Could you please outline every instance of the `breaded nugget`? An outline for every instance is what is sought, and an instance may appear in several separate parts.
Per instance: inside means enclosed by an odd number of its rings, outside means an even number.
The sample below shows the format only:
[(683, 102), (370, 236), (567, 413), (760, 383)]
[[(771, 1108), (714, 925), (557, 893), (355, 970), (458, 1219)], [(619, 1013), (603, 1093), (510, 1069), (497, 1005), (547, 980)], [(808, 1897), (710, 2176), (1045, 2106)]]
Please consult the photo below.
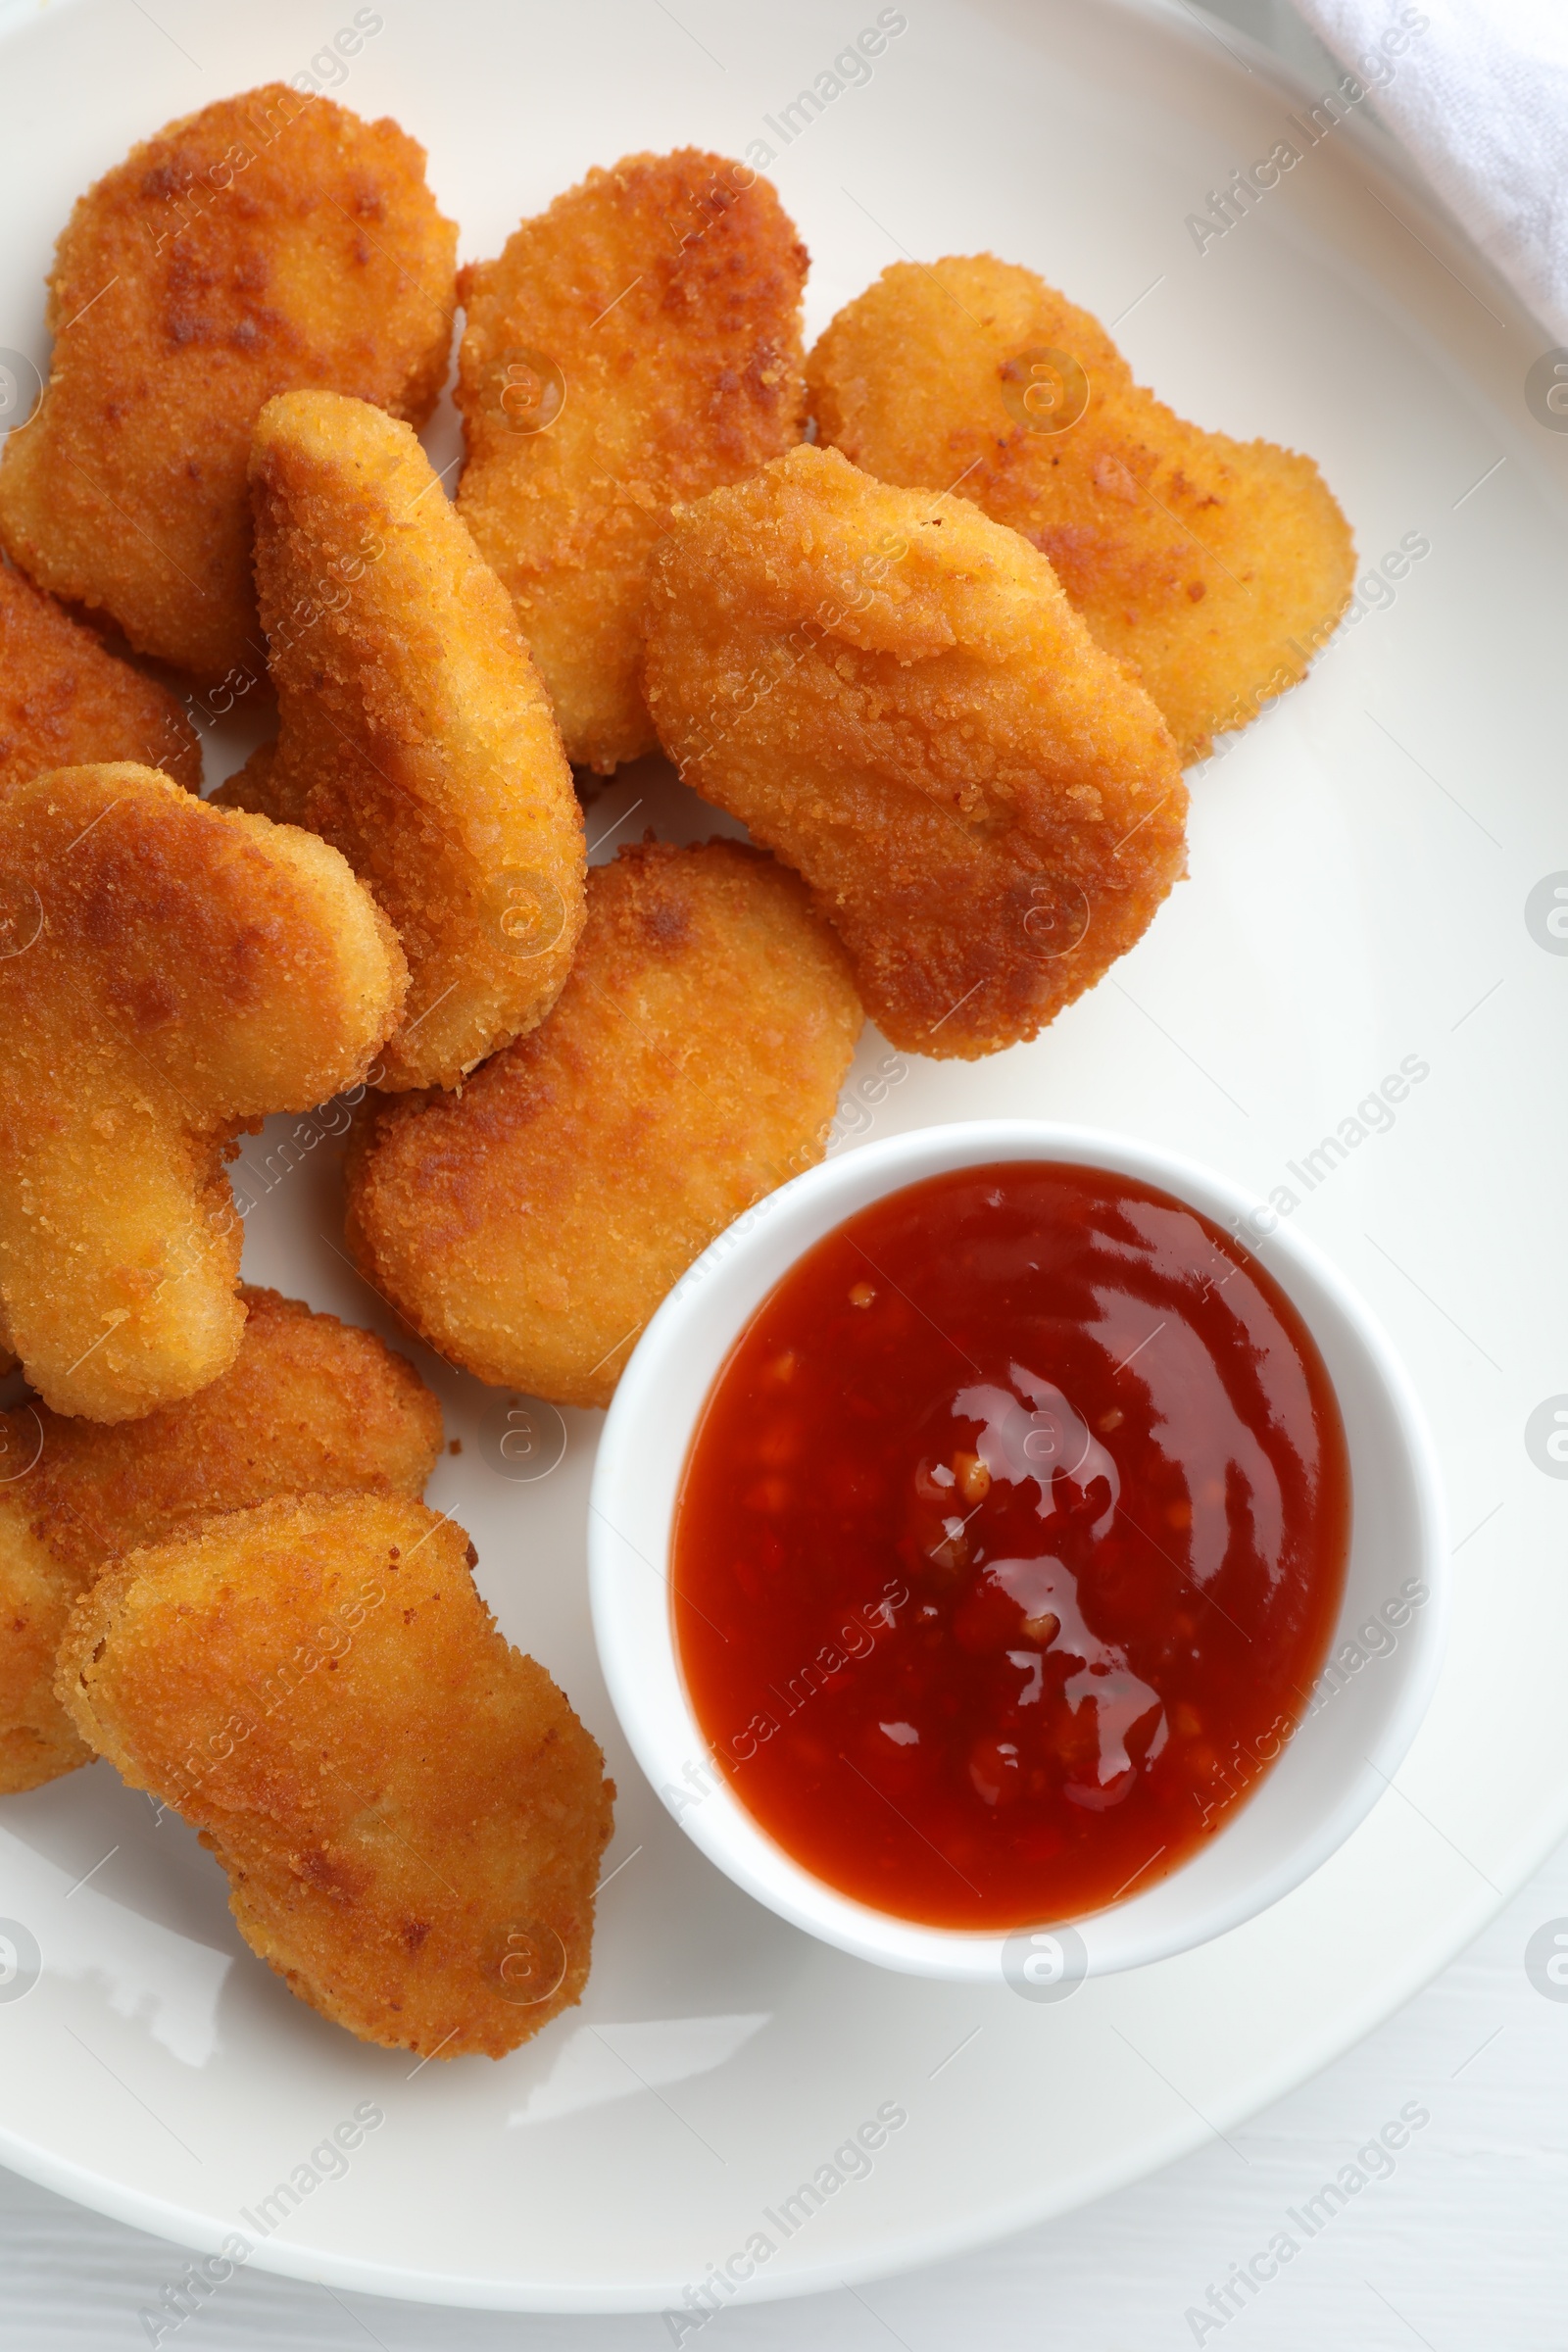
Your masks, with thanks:
[(301, 1998), (362, 2038), (428, 2057), (506, 2053), (581, 1996), (589, 1966), (596, 1886), (614, 1800), (599, 1748), (542, 1667), (507, 1644), (471, 1582), (472, 1547), (463, 1530), (402, 1495), (280, 1499), (208, 1523), (199, 1536), (131, 1553), (77, 1602), (60, 1656), (59, 1691), (83, 1738), (123, 1774), (197, 1825), (229, 1877), (231, 1907), (244, 1937)]
[(196, 1531), (204, 1519), (282, 1495), (381, 1489), (418, 1497), (442, 1448), (441, 1409), (410, 1364), (373, 1335), (268, 1290), (245, 1288), (240, 1295), (248, 1315), (233, 1366), (192, 1398), (113, 1427), (62, 1417), (36, 1405), (0, 1417), (0, 1793), (33, 1787), (91, 1759), (54, 1694), (55, 1654), (74, 1598), (115, 1557)]
[(1184, 867), (1185, 788), (1171, 738), (1151, 701), (1090, 638), (1042, 556), (959, 498), (936, 499), (874, 482), (835, 452), (802, 446), (741, 485), (714, 493), (674, 517), (651, 596), (646, 689), (666, 751), (688, 780), (801, 873), (848, 948), (866, 1008), (895, 1046), (923, 1054), (974, 1057), (1032, 1036), (1136, 942)]
[(11, 566), (0, 562), (0, 793), (9, 785), (63, 766), (127, 759), (160, 769), (193, 792), (202, 789), (202, 754), (197, 734), (174, 696), (104, 649), (95, 636)]
[(636, 154), (587, 178), (514, 232), (497, 261), (466, 267), (459, 283), (466, 314), (456, 395), (469, 452), (457, 502), (482, 552), (508, 588), (557, 712), (570, 760), (605, 772), (655, 748), (640, 686), (641, 625), (650, 560), (672, 505), (742, 477), (800, 439), (805, 419), (800, 313), (808, 257), (769, 182), (721, 156), (685, 148), (668, 155)]
[(237, 1131), (272, 1110), (304, 1110), (359, 1079), (399, 1015), (407, 971), (390, 926), (339, 855), (313, 835), (205, 803), (147, 767), (121, 763), (69, 769), (10, 787), (0, 805), (0, 1336), (55, 1411), (120, 1422), (194, 1394), (233, 1362), (245, 1319), (235, 1293), (242, 1235), (222, 1167)]
[(259, 678), (266, 659), (252, 592), (246, 464), (254, 419), (271, 395), (297, 386), (326, 386), (370, 400), (418, 424), (429, 416), (445, 376), (455, 303), (455, 233), (424, 185), (424, 152), (390, 120), (368, 123), (329, 100), (271, 83), (167, 125), (80, 198), (58, 245), (46, 316), (54, 341), (52, 371), (38, 415), (9, 436), (0, 467), (0, 538), (21, 565), (54, 594), (112, 613), (132, 646), (208, 679), (235, 668)]
[(1045, 553), (1099, 645), (1131, 663), (1169, 725), (1186, 762), (1207, 754), (1213, 733), (1249, 723), (1267, 698), (1298, 682), (1338, 622), (1350, 596), (1355, 553), (1345, 517), (1311, 460), (1263, 441), (1243, 443), (1186, 422), (1140, 386), (1102, 326), (1026, 269), (984, 256), (894, 265), (833, 319), (808, 358), (808, 372), (820, 438), (885, 482), (941, 490), (952, 487)]
[(560, 993), (583, 920), (583, 821), (557, 728), (506, 595), (446, 498), (411, 427), (341, 394), (305, 392), (272, 401), (259, 418), (250, 467), (257, 523), (257, 576), (281, 730), (215, 799), (318, 832), (345, 856), (396, 927), (412, 973), (403, 1028), (384, 1054), (381, 1087), (453, 1086), (466, 1069), (536, 1023)]
[[(19, 1792), (45, 1784), (92, 1760), (53, 1693), (56, 1652), (81, 1581), (71, 1576), (29, 1530), (25, 1513), (15, 1506), (9, 1486), (0, 1486), (0, 1795)], [(31, 1417), (24, 1413), (0, 1416), (0, 1475), (12, 1475), (6, 1465), (19, 1454), (24, 1464), (29, 1457), (34, 1435)]]
[(481, 1378), (571, 1405), (607, 1404), (638, 1332), (701, 1250), (752, 1202), (819, 1158), (862, 1018), (840, 949), (794, 877), (753, 849), (719, 841), (681, 850), (649, 842), (589, 872), (589, 916), (577, 961), (556, 1009), (539, 1029), (485, 1065), (456, 1098), (425, 1099), (388, 1106), (350, 1152), (348, 1236), (362, 1270), (437, 1350)]

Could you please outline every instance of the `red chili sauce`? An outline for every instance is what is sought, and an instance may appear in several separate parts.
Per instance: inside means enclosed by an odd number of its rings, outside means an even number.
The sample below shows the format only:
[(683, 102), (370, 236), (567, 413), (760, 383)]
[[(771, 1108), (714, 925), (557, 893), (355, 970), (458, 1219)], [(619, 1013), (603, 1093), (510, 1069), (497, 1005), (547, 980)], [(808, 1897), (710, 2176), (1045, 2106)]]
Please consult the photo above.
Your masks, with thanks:
[(703, 1731), (739, 1797), (774, 1839), (818, 1878), (883, 1912), (949, 1927), (1008, 1928), (1094, 1910), (1166, 1876), (1217, 1829), (1288, 1740), (1321, 1665), (1341, 1601), (1350, 1518), (1344, 1426), (1324, 1364), (1298, 1313), (1256, 1259), (1209, 1220), (1163, 1192), (1094, 1167), (1013, 1161), (935, 1176), (871, 1204), (808, 1250), (760, 1307), (713, 1385), (686, 1465), (672, 1542), (675, 1631), (687, 1688)]

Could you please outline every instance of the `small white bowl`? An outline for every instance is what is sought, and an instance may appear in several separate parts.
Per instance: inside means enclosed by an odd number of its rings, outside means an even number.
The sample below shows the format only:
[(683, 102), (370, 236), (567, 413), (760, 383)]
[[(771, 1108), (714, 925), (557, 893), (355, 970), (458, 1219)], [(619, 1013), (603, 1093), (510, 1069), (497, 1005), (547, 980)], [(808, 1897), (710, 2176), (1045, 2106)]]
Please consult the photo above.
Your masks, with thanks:
[[(1348, 1838), (1387, 1787), (1424, 1716), (1441, 1665), (1446, 1614), (1445, 1513), (1435, 1453), (1410, 1384), (1387, 1338), (1361, 1299), (1312, 1246), (1233, 1183), (1157, 1147), (1113, 1134), (1027, 1120), (957, 1123), (902, 1135), (822, 1163), (761, 1201), (713, 1242), (654, 1316), (623, 1374), (602, 1438), (592, 1491), (589, 1578), (596, 1642), (612, 1701), (638, 1762), (689, 1837), (718, 1868), (773, 1911), (833, 1945), (896, 1970), (939, 1978), (1011, 1983), (1030, 1997), (1054, 1998), (1083, 1977), (1143, 1965), (1202, 1943), (1265, 1909), (1308, 1876)], [(1353, 1528), (1343, 1606), (1327, 1658), (1334, 1667), (1287, 1746), (1211, 1840), (1162, 1882), (1112, 1906), (1036, 1934), (945, 1929), (879, 1912), (822, 1882), (782, 1849), (737, 1798), (710, 1754), (683, 1687), (667, 1579), (674, 1505), (693, 1431), (714, 1377), (753, 1312), (805, 1250), (869, 1202), (938, 1172), (1006, 1160), (1066, 1161), (1117, 1171), (1170, 1193), (1243, 1240), (1298, 1308), (1321, 1352), (1340, 1401), (1350, 1457)]]

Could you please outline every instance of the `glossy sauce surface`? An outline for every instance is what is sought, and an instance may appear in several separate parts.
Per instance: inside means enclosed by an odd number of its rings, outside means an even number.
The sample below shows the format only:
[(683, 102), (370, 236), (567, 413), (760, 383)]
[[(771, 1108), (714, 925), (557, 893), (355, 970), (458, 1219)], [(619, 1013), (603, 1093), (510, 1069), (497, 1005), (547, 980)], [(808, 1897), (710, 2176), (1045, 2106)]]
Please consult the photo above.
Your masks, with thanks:
[(678, 1653), (699, 1723), (738, 1796), (778, 1843), (822, 1880), (881, 1910), (929, 1923), (975, 1928), (1028, 1925), (1097, 1909), (1168, 1874), (1254, 1788), (1303, 1709), (1338, 1615), (1349, 1534), (1349, 1486), (1343, 1427), (1327, 1372), (1298, 1313), (1250, 1252), (1190, 1207), (1129, 1178), (1066, 1163), (1010, 1162), (930, 1178), (862, 1209), (800, 1259), (759, 1310), (717, 1378), (686, 1464), (672, 1545)]

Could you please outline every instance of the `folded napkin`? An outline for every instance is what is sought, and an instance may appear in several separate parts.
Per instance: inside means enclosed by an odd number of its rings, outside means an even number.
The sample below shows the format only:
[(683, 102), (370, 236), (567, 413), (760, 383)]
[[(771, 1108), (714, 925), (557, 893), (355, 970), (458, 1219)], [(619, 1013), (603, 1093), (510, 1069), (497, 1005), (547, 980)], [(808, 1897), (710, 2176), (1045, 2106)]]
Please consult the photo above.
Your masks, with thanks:
[(1388, 125), (1408, 149), (1449, 211), (1559, 344), (1568, 345), (1568, 0), (1422, 0), (1412, 7), (1396, 0), (1296, 0), (1301, 14), (1348, 72), (1363, 81)]

